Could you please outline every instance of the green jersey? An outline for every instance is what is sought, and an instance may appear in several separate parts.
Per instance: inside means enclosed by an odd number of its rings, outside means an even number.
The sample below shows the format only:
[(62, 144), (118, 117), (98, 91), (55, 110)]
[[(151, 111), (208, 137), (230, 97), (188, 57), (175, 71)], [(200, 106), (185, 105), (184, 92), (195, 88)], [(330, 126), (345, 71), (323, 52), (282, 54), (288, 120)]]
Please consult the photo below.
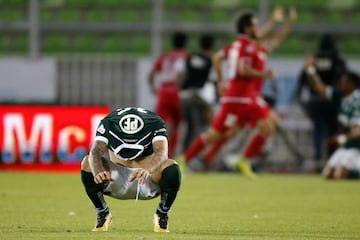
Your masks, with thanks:
[[(338, 116), (338, 120), (345, 133), (349, 132), (352, 125), (360, 125), (360, 91), (356, 90), (350, 95), (346, 97), (343, 97), (341, 100), (340, 108)], [(360, 149), (360, 138), (356, 138), (356, 139), (349, 140), (344, 146), (346, 148), (355, 148)], [(340, 95), (334, 91), (332, 96)]]
[(167, 130), (164, 122), (156, 113), (140, 108), (127, 107), (129, 108), (118, 109), (112, 112), (101, 120), (97, 129), (95, 140), (97, 140), (105, 142), (110, 150), (113, 151), (116, 156), (124, 160), (133, 160), (140, 157), (151, 155), (153, 152), (152, 142), (158, 140), (167, 140)]

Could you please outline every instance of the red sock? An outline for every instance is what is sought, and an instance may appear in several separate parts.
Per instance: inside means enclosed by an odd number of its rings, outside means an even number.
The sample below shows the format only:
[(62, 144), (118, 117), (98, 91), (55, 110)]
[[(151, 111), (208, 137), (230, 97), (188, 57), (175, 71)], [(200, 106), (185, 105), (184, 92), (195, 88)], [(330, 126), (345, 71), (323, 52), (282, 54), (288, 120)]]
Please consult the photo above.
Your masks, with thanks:
[(244, 151), (244, 157), (248, 158), (249, 159), (260, 155), (262, 151), (264, 145), (266, 141), (266, 137), (261, 133), (259, 132), (252, 136), (252, 137), (248, 143)]
[(211, 145), (211, 147), (206, 153), (204, 157), (204, 160), (206, 164), (210, 164), (214, 157), (221, 148), (227, 141), (227, 139), (225, 138)]
[(186, 151), (184, 155), (187, 162), (190, 162), (192, 158), (198, 155), (203, 149), (205, 145), (205, 143), (203, 139), (202, 135), (200, 135), (194, 140)]

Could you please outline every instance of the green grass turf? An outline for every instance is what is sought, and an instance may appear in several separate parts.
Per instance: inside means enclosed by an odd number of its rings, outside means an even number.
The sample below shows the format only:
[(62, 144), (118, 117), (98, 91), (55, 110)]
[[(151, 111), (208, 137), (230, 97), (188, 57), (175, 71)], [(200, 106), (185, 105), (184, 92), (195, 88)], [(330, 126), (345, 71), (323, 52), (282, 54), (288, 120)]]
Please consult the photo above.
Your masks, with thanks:
[(132, 200), (124, 201), (106, 198), (113, 215), (113, 223), (109, 233), (94, 233), (89, 231), (94, 225), (96, 216), (93, 208), (86, 196), (78, 174), (62, 174), (8, 173), (0, 172), (0, 239), (78, 239), (127, 239), (136, 240), (165, 239), (318, 239), (360, 239), (360, 186), (358, 181), (326, 181), (319, 176), (305, 175), (260, 175), (256, 181), (250, 181), (237, 174), (194, 174), (186, 175), (177, 199), (169, 216), (171, 233), (167, 234), (152, 233), (152, 216), (159, 199), (139, 202)]

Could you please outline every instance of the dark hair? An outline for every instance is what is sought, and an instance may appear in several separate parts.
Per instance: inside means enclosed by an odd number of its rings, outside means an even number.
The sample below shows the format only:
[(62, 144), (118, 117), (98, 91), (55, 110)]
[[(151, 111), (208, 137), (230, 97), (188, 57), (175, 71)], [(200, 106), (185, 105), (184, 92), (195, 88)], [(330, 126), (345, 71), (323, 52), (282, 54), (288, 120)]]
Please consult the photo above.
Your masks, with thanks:
[(178, 49), (185, 48), (187, 44), (187, 35), (185, 33), (181, 32), (175, 32), (172, 37), (172, 41), (173, 47)]
[(345, 75), (350, 82), (354, 84), (357, 88), (360, 87), (360, 76), (356, 73), (352, 71), (347, 71), (345, 74)]
[(330, 34), (326, 33), (324, 34), (323, 34), (319, 42), (318, 51), (319, 52), (325, 52), (333, 54), (335, 56), (339, 55), (338, 54), (338, 50), (335, 38)]
[(201, 36), (199, 42), (201, 48), (206, 50), (208, 49), (212, 49), (214, 44), (214, 40), (213, 36), (208, 34), (205, 34)]
[(242, 34), (245, 33), (245, 28), (251, 26), (252, 26), (253, 23), (252, 20), (254, 16), (252, 13), (245, 13), (241, 15), (237, 21), (236, 26), (237, 32)]

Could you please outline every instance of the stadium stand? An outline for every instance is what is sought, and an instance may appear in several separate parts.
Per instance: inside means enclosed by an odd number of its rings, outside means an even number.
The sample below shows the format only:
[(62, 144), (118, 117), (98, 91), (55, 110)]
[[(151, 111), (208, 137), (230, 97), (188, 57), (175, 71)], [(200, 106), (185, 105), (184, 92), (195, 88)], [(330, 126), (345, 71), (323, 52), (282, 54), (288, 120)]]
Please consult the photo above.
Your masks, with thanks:
[[(43, 54), (52, 54), (60, 52), (77, 53), (92, 53), (111, 52), (116, 54), (129, 53), (148, 55), (151, 43), (149, 43), (151, 15), (151, 1), (146, 0), (41, 0), (40, 21), (47, 24), (63, 24), (61, 29), (52, 30), (48, 27), (40, 33), (43, 38), (41, 42)], [(191, 24), (204, 25), (201, 32), (210, 32), (217, 36), (216, 47), (228, 42), (232, 36), (229, 30), (239, 12), (250, 10), (257, 13), (259, 9), (259, 1), (246, 0), (164, 0), (163, 23), (168, 26), (163, 34), (165, 50), (168, 46), (165, 39), (174, 28), (181, 26), (191, 26)], [(310, 37), (303, 26), (314, 24), (360, 24), (360, 1), (352, 0), (313, 0), (309, 1), (287, 0), (270, 0), (270, 10), (277, 5), (281, 5), (285, 7), (294, 6), (298, 9), (298, 24), (303, 27), (299, 29), (295, 27), (290, 36), (275, 53), (280, 55), (289, 54), (303, 54), (312, 42), (316, 42), (315, 34)], [(28, 46), (26, 39), (27, 29), (13, 29), (7, 27), (1, 31), (0, 46), (1, 53), (26, 53)], [(20, 0), (0, 0), (0, 25), (10, 22), (26, 22), (28, 15), (28, 1)], [(359, 47), (356, 43), (358, 35), (348, 32), (341, 33), (338, 40), (340, 48), (347, 54), (357, 54)], [(91, 28), (91, 24), (117, 24), (128, 26), (111, 29), (106, 29), (106, 35), (100, 27)], [(77, 28), (65, 28), (74, 24), (87, 24), (86, 35), (78, 37), (79, 33)], [(198, 31), (190, 30), (190, 48), (195, 48)], [(223, 28), (215, 28), (205, 26), (213, 23), (228, 26)]]

